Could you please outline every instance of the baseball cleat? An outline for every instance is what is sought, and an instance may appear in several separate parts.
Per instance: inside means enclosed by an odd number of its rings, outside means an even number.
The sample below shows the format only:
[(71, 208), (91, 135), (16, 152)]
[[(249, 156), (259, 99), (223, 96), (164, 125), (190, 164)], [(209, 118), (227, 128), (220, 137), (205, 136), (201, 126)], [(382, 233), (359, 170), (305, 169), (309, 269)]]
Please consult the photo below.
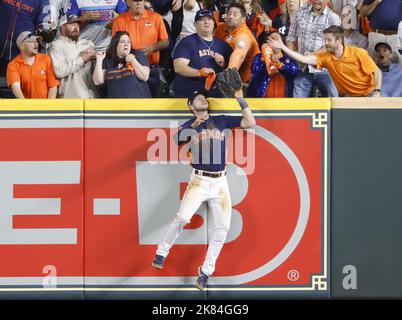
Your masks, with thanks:
[(203, 290), (206, 287), (209, 276), (204, 273), (201, 268), (200, 266), (198, 269), (198, 275), (199, 275), (196, 281), (196, 286), (199, 290)]
[(153, 261), (152, 262), (152, 266), (157, 269), (163, 269), (163, 268), (165, 257), (164, 257), (160, 255), (156, 255)]

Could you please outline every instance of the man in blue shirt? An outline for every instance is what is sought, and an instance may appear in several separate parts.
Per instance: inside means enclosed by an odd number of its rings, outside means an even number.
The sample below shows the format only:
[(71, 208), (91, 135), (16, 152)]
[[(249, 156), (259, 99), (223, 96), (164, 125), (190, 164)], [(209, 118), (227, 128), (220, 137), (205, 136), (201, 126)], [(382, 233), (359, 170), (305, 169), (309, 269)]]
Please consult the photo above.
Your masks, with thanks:
[(196, 211), (203, 202), (207, 202), (210, 210), (214, 217), (214, 223), (213, 234), (210, 240), (206, 256), (203, 265), (198, 268), (198, 277), (195, 284), (200, 290), (205, 289), (208, 279), (214, 271), (216, 262), (225, 241), (230, 226), (231, 214), (231, 200), (226, 177), (226, 143), (227, 135), (234, 127), (249, 128), (255, 125), (255, 119), (243, 96), (242, 89), (235, 92), (235, 96), (242, 110), (242, 116), (210, 116), (208, 112), (209, 108), (206, 92), (196, 92), (188, 100), (188, 105), (194, 116), (180, 127), (178, 133), (179, 144), (190, 142), (190, 148), (192, 155), (192, 163), (193, 171), (188, 186), (181, 203), (180, 209), (157, 249), (155, 258), (151, 265), (157, 269), (163, 269), (164, 261), (177, 238), (180, 234), (185, 224), (189, 222)]
[(360, 9), (360, 14), (369, 18), (370, 26), (373, 31), (369, 33), (368, 38), (369, 46), (368, 51), (373, 58), (375, 57), (374, 47), (377, 42), (386, 42), (394, 49), (393, 56), (394, 61), (401, 63), (402, 59), (397, 50), (397, 35), (398, 25), (402, 18), (402, 0), (364, 0), (362, 7)]
[(402, 85), (401, 87), (402, 79), (402, 65), (396, 64), (391, 63), (392, 50), (391, 46), (387, 43), (383, 42), (378, 42), (375, 47), (376, 57), (376, 62), (382, 73), (382, 80), (381, 97), (402, 97)]
[[(51, 8), (49, 4), (49, 0), (0, 0), (0, 82), (4, 81), (6, 74), (7, 64), (19, 54), (19, 49), (16, 44), (17, 37), (24, 31), (35, 32), (35, 28), (45, 22), (50, 26), (51, 20)], [(3, 95), (0, 90), (0, 97), (10, 97), (7, 95)]]
[[(191, 96), (193, 92), (205, 89), (206, 78), (211, 74), (215, 74), (221, 72), (224, 68), (228, 61), (232, 50), (228, 44), (217, 38), (213, 37), (214, 23), (213, 15), (211, 11), (203, 9), (198, 11), (196, 14), (194, 23), (197, 33), (193, 34), (182, 39), (173, 50), (173, 62), (176, 75), (175, 74), (174, 87), (175, 97), (187, 98)], [(210, 96), (217, 97), (221, 97), (221, 94), (213, 87), (209, 93)]]

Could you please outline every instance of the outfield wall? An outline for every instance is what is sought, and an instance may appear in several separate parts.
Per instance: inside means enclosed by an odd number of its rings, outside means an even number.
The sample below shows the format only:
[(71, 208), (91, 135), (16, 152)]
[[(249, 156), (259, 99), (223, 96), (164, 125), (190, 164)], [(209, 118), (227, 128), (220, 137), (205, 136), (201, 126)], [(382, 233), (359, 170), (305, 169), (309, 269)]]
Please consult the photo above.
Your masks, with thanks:
[[(87, 298), (170, 299), (293, 298), (402, 297), (402, 279), (398, 272), (402, 266), (400, 209), (401, 173), (398, 166), (402, 157), (400, 123), (402, 99), (326, 99), (247, 99), (257, 120), (257, 126), (251, 130), (234, 132), (229, 149), (228, 179), (232, 201), (232, 219), (230, 231), (207, 290), (200, 292), (194, 286), (197, 268), (204, 258), (212, 225), (207, 206), (202, 206), (178, 239), (162, 271), (153, 270), (151, 264), (158, 242), (177, 211), (191, 172), (186, 153), (172, 142), (178, 126), (191, 116), (184, 99), (88, 100), (0, 100), (0, 253), (3, 259), (0, 268), (0, 298)], [(240, 110), (234, 99), (211, 99), (212, 114), (241, 115)]]

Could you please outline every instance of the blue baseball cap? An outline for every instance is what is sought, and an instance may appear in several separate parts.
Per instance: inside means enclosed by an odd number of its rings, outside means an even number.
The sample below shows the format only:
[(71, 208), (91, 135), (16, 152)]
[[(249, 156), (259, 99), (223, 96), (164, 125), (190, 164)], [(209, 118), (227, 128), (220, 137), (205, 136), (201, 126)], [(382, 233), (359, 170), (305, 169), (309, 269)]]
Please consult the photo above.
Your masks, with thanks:
[(206, 9), (202, 9), (198, 11), (197, 12), (195, 16), (195, 21), (199, 20), (204, 17), (210, 17), (213, 21), (214, 19), (214, 17), (212, 11)]
[(81, 22), (79, 17), (75, 14), (66, 14), (60, 17), (59, 27), (65, 24), (75, 23), (79, 23), (81, 26)]
[(392, 52), (392, 48), (388, 43), (384, 42), (379, 42), (375, 45), (374, 50), (376, 53), (377, 51), (380, 47), (384, 47), (390, 51)]
[(194, 91), (190, 97), (188, 99), (187, 104), (190, 105), (194, 102), (192, 101), (197, 97), (195, 96), (202, 95), (206, 98), (210, 97), (209, 96), (206, 90), (197, 90), (199, 91)]

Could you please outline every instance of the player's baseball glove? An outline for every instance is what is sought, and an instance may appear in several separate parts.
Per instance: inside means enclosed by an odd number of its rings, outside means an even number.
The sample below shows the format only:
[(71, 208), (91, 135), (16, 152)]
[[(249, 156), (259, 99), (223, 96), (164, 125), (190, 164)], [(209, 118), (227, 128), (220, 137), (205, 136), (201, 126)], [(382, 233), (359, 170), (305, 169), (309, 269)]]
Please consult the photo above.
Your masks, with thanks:
[(221, 72), (217, 74), (215, 82), (216, 86), (221, 93), (222, 93), (223, 97), (233, 97), (235, 92), (241, 89), (242, 87), (242, 83), (241, 78), (236, 68), (232, 68), (234, 69), (228, 69)]

